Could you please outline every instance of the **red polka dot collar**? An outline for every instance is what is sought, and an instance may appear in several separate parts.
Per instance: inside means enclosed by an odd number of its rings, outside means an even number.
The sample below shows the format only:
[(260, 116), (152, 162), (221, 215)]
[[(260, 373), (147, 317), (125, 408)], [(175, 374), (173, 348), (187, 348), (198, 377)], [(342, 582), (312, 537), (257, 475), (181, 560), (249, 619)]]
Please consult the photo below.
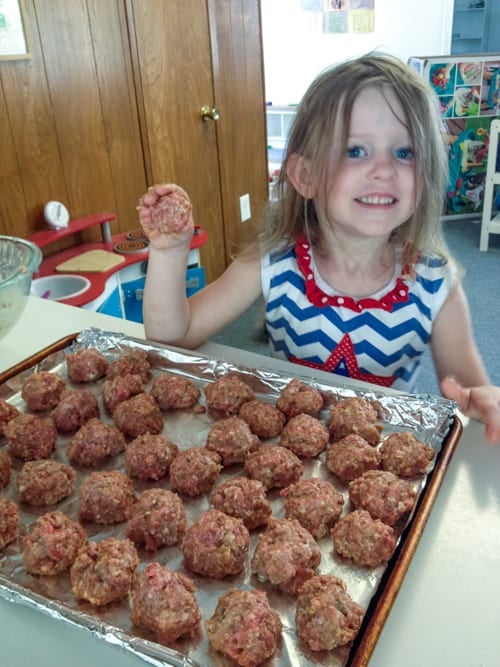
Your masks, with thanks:
[(312, 304), (318, 307), (334, 306), (346, 308), (358, 312), (368, 309), (379, 308), (390, 312), (395, 304), (408, 301), (408, 286), (401, 277), (397, 278), (395, 286), (379, 299), (375, 299), (368, 297), (357, 300), (349, 296), (337, 295), (328, 295), (317, 285), (311, 265), (312, 258), (310, 250), (310, 243), (303, 237), (299, 237), (296, 242), (295, 251), (298, 267), (305, 280), (306, 296)]

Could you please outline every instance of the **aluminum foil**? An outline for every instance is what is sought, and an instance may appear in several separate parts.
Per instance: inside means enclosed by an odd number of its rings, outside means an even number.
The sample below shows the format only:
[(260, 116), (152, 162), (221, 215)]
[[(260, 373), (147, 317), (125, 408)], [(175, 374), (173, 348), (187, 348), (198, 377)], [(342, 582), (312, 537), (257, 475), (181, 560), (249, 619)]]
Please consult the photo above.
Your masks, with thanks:
[[(20, 547), (22, 534), (38, 516), (56, 507), (31, 508), (24, 504), (21, 508), (21, 538), (0, 552), (0, 595), (11, 602), (26, 604), (59, 620), (84, 628), (103, 641), (131, 652), (150, 664), (177, 667), (227, 666), (229, 662), (209, 646), (203, 624), (214, 612), (218, 598), (231, 587), (262, 588), (267, 592), (270, 603), (280, 614), (283, 625), (283, 637), (280, 650), (265, 664), (269, 667), (307, 666), (320, 664), (332, 667), (345, 667), (352, 656), (350, 647), (316, 653), (309, 651), (297, 638), (294, 631), (295, 598), (281, 593), (268, 584), (257, 581), (250, 571), (250, 561), (257, 539), (258, 531), (252, 531), (248, 563), (243, 573), (221, 582), (197, 576), (185, 569), (182, 554), (178, 547), (165, 547), (152, 554), (140, 549), (141, 569), (149, 562), (156, 561), (172, 569), (185, 571), (197, 585), (196, 596), (204, 619), (196, 636), (179, 640), (172, 646), (163, 646), (131, 624), (128, 600), (98, 608), (76, 600), (73, 596), (68, 573), (53, 577), (31, 576), (24, 571)], [(251, 385), (260, 399), (273, 402), (292, 377), (267, 370), (236, 365), (204, 355), (159, 345), (90, 327), (82, 331), (67, 349), (46, 355), (41, 362), (0, 385), (0, 396), (22, 410), (26, 409), (20, 391), (25, 378), (35, 370), (49, 370), (59, 372), (68, 382), (65, 363), (66, 352), (85, 347), (98, 348), (111, 362), (127, 350), (140, 348), (147, 351), (156, 374), (167, 370), (191, 378), (200, 388), (229, 372), (234, 372)], [(327, 406), (322, 417), (326, 417), (329, 407), (343, 397), (362, 396), (380, 403), (385, 435), (397, 430), (410, 429), (439, 453), (457, 410), (454, 403), (435, 396), (399, 394), (381, 390), (364, 391), (317, 382), (300, 373), (293, 374), (321, 390), (327, 399)], [(350, 596), (366, 609), (381, 583), (386, 566), (369, 569), (356, 567), (335, 556), (330, 536), (318, 540), (322, 555), (319, 573), (337, 575), (344, 580)], [(205, 444), (208, 431), (213, 422), (210, 415), (181, 411), (164, 413), (164, 432), (180, 449)], [(326, 468), (321, 455), (313, 460), (304, 460), (304, 478), (315, 476), (329, 480), (346, 498), (344, 513), (349, 507), (346, 485), (339, 485)], [(99, 539), (111, 536), (124, 537), (126, 523), (101, 526), (85, 523), (88, 539)], [(77, 467), (76, 491), (56, 508), (78, 518), (78, 486), (90, 470)], [(202, 512), (210, 508), (209, 495), (194, 499), (184, 499), (188, 526)], [(268, 493), (274, 516), (284, 518), (283, 501), (277, 490)], [(16, 501), (16, 476), (23, 462), (15, 461), (12, 480), (2, 493)], [(168, 478), (154, 482), (134, 482), (137, 495), (149, 487), (169, 488)], [(70, 436), (60, 436), (54, 458), (67, 462), (65, 448)], [(98, 468), (124, 470), (123, 455), (119, 455)], [(222, 470), (219, 482), (241, 474), (242, 467), (234, 466)], [(93, 389), (99, 399), (102, 419), (107, 420), (100, 396), (101, 381), (84, 387)], [(428, 481), (425, 476), (414, 483), (420, 494)]]

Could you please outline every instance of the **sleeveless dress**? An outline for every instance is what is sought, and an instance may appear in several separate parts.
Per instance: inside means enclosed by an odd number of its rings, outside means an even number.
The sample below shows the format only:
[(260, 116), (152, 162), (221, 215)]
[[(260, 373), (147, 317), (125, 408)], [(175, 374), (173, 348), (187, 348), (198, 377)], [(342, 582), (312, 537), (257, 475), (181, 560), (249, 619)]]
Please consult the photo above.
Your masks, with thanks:
[(454, 280), (454, 274), (448, 261), (440, 257), (420, 257), (414, 267), (415, 277), (410, 279), (400, 264), (390, 284), (368, 297), (356, 299), (337, 293), (322, 279), (315, 267), (309, 243), (305, 238), (299, 238), (294, 248), (279, 254), (267, 253), (261, 260), (262, 291), (266, 303), (265, 320), (272, 355), (313, 368), (403, 391), (414, 391), (422, 355), (428, 346), (434, 321), (448, 295)]

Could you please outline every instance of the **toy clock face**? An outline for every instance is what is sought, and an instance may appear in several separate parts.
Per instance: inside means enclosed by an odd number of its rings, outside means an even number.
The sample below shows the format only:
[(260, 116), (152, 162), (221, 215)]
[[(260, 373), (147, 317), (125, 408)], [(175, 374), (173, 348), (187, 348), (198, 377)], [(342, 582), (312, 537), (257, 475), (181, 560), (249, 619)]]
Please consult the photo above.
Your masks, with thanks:
[(64, 204), (56, 201), (49, 201), (44, 208), (44, 216), (48, 224), (53, 227), (58, 228), (67, 227), (69, 220), (69, 213)]

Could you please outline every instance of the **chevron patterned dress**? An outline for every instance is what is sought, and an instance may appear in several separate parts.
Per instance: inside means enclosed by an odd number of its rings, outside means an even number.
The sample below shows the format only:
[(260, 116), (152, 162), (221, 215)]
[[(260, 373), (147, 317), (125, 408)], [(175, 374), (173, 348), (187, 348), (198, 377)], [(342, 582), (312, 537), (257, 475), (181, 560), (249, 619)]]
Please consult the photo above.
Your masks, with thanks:
[(415, 278), (408, 278), (400, 265), (389, 286), (369, 297), (356, 299), (336, 293), (321, 278), (315, 268), (310, 246), (304, 237), (291, 249), (284, 254), (268, 254), (263, 257), (261, 267), (263, 293), (266, 304), (266, 325), (272, 355), (313, 368), (331, 372), (339, 375), (405, 391), (414, 391), (422, 354), (428, 346), (433, 323), (449, 292), (454, 278), (448, 262), (442, 258), (422, 258), (415, 264)]

